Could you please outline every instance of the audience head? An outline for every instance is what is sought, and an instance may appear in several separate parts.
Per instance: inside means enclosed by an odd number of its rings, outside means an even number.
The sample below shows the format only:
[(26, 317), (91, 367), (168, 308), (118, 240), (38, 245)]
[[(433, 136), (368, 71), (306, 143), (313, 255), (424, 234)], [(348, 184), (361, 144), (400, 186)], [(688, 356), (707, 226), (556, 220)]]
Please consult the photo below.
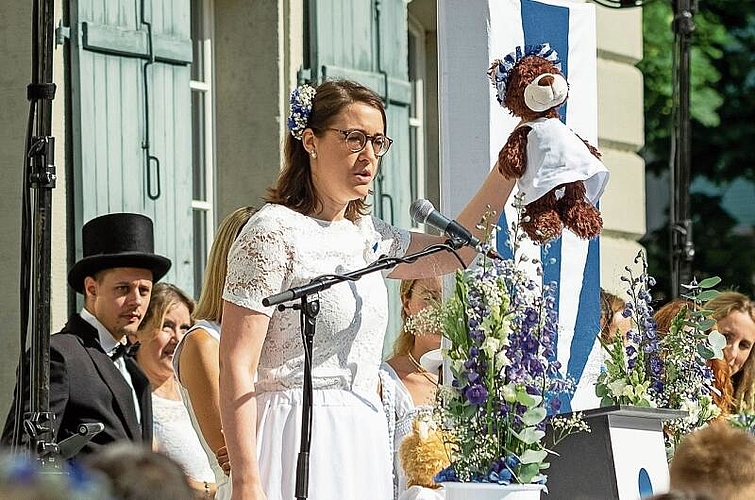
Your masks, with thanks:
[(705, 494), (687, 491), (674, 490), (666, 493), (657, 494), (647, 498), (647, 500), (717, 500)]
[(601, 289), (600, 292), (601, 313), (600, 322), (600, 334), (601, 338), (604, 342), (608, 342), (612, 341), (618, 332), (623, 336), (632, 328), (632, 319), (622, 315), (626, 305), (625, 301), (616, 295)]
[(732, 375), (736, 375), (743, 367), (751, 352), (755, 339), (755, 312), (752, 301), (745, 295), (731, 290), (720, 294), (706, 304), (706, 309), (713, 311), (712, 316), (717, 322), (717, 328), (727, 341), (727, 345), (724, 350), (724, 354)]
[(221, 323), (223, 303), (222, 296), (227, 268), (227, 256), (232, 245), (246, 223), (256, 210), (252, 207), (246, 206), (237, 209), (225, 217), (218, 228), (207, 261), (201, 293), (194, 312), (194, 319), (199, 320), (201, 319)]
[(83, 257), (74, 264), (68, 274), (69, 286), (86, 297), (84, 303), (88, 312), (95, 316), (117, 341), (135, 332), (148, 305), (152, 285), (167, 273), (172, 264), (170, 260), (154, 253), (152, 220), (143, 215), (128, 213), (114, 213), (97, 217), (87, 222), (82, 229)]
[(716, 328), (726, 339), (727, 344), (724, 350), (724, 358), (729, 367), (734, 389), (734, 412), (755, 411), (755, 357), (751, 355), (753, 343), (755, 339), (755, 307), (747, 295), (727, 290), (706, 304), (706, 309), (713, 311), (712, 316), (717, 322)]
[(676, 449), (670, 465), (670, 482), (671, 490), (692, 491), (707, 495), (718, 500), (735, 500), (755, 497), (755, 436), (724, 422), (715, 422), (686, 436)]
[[(355, 82), (346, 80), (328, 80), (317, 86), (309, 115), (306, 121), (306, 127), (300, 134), (300, 139), (288, 133), (285, 140), (283, 168), (276, 184), (269, 190), (267, 201), (281, 204), (291, 209), (305, 214), (316, 213), (320, 208), (321, 201), (316, 188), (316, 174), (313, 170), (313, 164), (321, 161), (322, 156), (313, 145), (317, 140), (323, 141), (327, 134), (343, 142), (347, 139), (334, 130), (342, 116), (354, 105), (363, 104), (378, 110), (382, 118), (382, 133), (385, 134), (387, 121), (383, 102), (375, 92)], [(368, 206), (364, 199), (368, 193), (365, 185), (363, 196), (349, 202), (345, 214), (346, 218), (353, 221), (368, 213)]]
[(174, 285), (167, 283), (159, 283), (154, 286), (151, 300), (143, 321), (136, 335), (131, 339), (142, 343), (136, 355), (138, 362), (148, 375), (160, 375), (167, 377), (173, 375), (172, 357), (178, 343), (191, 325), (191, 314), (194, 309), (194, 302), (184, 292)]
[(688, 309), (694, 307), (693, 303), (685, 299), (675, 299), (663, 305), (655, 312), (653, 316), (656, 322), (656, 329), (659, 334), (665, 334), (669, 333), (671, 327), (674, 319), (685, 305)]
[(442, 277), (431, 277), (431, 278), (409, 279), (401, 281), (400, 289), (402, 328), (395, 342), (393, 356), (405, 355), (412, 351), (417, 341), (432, 343), (434, 346), (428, 346), (431, 350), (440, 347), (440, 333), (423, 331), (421, 323), (414, 324), (408, 319), (428, 307), (440, 305), (442, 298)]
[(18, 500), (68, 500), (73, 498), (79, 500), (99, 500), (113, 497), (109, 482), (105, 476), (96, 471), (91, 471), (76, 464), (63, 463), (59, 469), (49, 466), (43, 469), (39, 461), (24, 453), (8, 453), (0, 455), (0, 498)]
[(104, 447), (95, 453), (86, 457), (83, 462), (90, 468), (101, 472), (109, 478), (114, 496), (121, 500), (142, 500), (149, 499), (172, 500), (183, 500), (195, 498), (195, 494), (191, 488), (183, 471), (177, 463), (168, 457), (152, 450), (148, 447), (140, 444), (122, 441)]

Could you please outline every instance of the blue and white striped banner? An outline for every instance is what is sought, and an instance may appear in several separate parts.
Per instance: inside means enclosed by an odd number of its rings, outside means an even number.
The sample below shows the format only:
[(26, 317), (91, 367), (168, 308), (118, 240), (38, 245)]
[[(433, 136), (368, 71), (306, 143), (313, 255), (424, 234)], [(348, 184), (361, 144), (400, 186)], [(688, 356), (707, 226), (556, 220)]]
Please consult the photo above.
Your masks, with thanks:
[[(444, 213), (458, 213), (480, 184), (518, 120), (497, 104), (494, 89), (487, 78), (486, 71), (491, 61), (505, 56), (519, 46), (548, 42), (557, 52), (570, 87), (569, 98), (561, 110), (561, 119), (581, 136), (597, 146), (596, 22), (594, 5), (568, 0), (473, 0), (461, 4), (456, 0), (438, 0), (438, 27), (440, 107), (442, 164), (441, 173), (441, 208)], [(521, 251), (544, 262), (544, 282), (558, 281), (559, 331), (557, 357), (562, 362), (564, 375), (580, 382), (572, 399), (564, 404), (561, 411), (597, 407), (599, 403), (592, 386), (600, 365), (596, 335), (599, 330), (599, 303), (600, 269), (598, 240), (583, 241), (565, 229), (562, 238), (543, 248), (527, 242)], [(498, 225), (506, 229), (517, 216), (510, 202)], [(502, 231), (497, 242), (499, 253), (510, 257), (507, 232)]]

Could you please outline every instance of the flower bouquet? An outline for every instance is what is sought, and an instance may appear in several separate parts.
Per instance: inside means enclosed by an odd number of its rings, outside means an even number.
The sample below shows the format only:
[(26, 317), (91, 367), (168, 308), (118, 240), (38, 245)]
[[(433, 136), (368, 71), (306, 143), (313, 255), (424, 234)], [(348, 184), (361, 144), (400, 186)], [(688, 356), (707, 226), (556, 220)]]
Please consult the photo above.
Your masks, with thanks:
[(658, 333), (651, 305), (650, 289), (656, 282), (647, 273), (647, 264), (641, 251), (634, 261), (641, 266), (641, 273), (636, 276), (630, 267), (626, 267), (627, 275), (621, 277), (629, 286), (628, 292), (629, 297), (622, 315), (633, 318), (633, 327), (624, 337), (616, 334), (611, 341), (602, 344), (606, 352), (605, 371), (597, 378), (596, 393), (601, 399), (601, 406), (630, 405), (685, 410), (688, 416), (666, 421), (664, 436), (668, 456), (673, 455), (673, 450), (683, 436), (719, 416), (721, 411), (712, 399), (715, 390), (713, 373), (706, 363), (709, 359), (722, 357), (722, 350), (726, 343), (724, 337), (715, 330), (709, 331), (715, 323), (704, 308), (705, 303), (719, 293), (712, 288), (721, 281), (717, 278), (710, 278), (686, 286), (687, 292), (682, 296), (686, 300), (672, 320), (668, 332)]
[(559, 395), (567, 391), (571, 384), (559, 374), (560, 364), (555, 359), (555, 338), (557, 331), (557, 315), (555, 309), (555, 284), (541, 285), (526, 275), (513, 260), (484, 260), (477, 267), (457, 272), (454, 293), (442, 306), (443, 333), (451, 345), (443, 351), (449, 361), (452, 380), (440, 389), (435, 414), (438, 424), (449, 438), (446, 443), (451, 465), (437, 474), (435, 482), (471, 482), (505, 484), (544, 484), (549, 451), (545, 443), (545, 428), (549, 421), (556, 428), (559, 440), (575, 430), (589, 430), (580, 418), (548, 418), (549, 410), (557, 411), (560, 405)]

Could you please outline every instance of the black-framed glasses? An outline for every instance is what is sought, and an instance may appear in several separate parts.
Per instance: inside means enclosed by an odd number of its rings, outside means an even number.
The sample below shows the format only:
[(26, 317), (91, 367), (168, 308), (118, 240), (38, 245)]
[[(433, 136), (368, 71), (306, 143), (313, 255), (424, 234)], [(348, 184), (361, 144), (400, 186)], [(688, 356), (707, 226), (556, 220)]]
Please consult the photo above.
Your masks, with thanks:
[(356, 153), (360, 152), (366, 147), (367, 139), (371, 141), (374, 153), (378, 157), (382, 157), (389, 149), (393, 140), (386, 136), (381, 134), (375, 135), (369, 135), (358, 129), (348, 130), (343, 130), (330, 127), (328, 130), (336, 131), (343, 135), (346, 141), (347, 146), (350, 151)]

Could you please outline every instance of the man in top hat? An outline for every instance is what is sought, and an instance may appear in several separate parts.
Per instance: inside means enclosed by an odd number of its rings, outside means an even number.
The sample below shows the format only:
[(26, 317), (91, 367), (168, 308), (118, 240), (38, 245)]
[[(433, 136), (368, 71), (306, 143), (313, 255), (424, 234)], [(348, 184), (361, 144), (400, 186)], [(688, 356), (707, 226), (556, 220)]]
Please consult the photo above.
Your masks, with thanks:
[[(54, 417), (54, 442), (59, 443), (78, 433), (80, 424), (102, 423), (105, 429), (95, 435), (78, 451), (76, 445), (69, 452), (61, 451), (66, 459), (77, 453), (90, 453), (109, 443), (124, 440), (152, 442), (151, 392), (147, 378), (127, 352), (126, 335), (135, 333), (148, 307), (153, 284), (166, 274), (172, 264), (168, 258), (154, 254), (153, 227), (150, 218), (139, 214), (117, 213), (98, 217), (85, 224), (82, 230), (83, 258), (74, 264), (68, 275), (68, 283), (75, 291), (84, 295), (84, 306), (80, 313), (70, 317), (64, 328), (50, 338), (50, 410)], [(2, 434), (2, 444), (15, 445), (27, 443), (29, 439), (19, 423), (25, 418), (23, 412), (29, 411), (29, 372), (23, 368), (20, 388), (17, 382), (15, 397)]]

